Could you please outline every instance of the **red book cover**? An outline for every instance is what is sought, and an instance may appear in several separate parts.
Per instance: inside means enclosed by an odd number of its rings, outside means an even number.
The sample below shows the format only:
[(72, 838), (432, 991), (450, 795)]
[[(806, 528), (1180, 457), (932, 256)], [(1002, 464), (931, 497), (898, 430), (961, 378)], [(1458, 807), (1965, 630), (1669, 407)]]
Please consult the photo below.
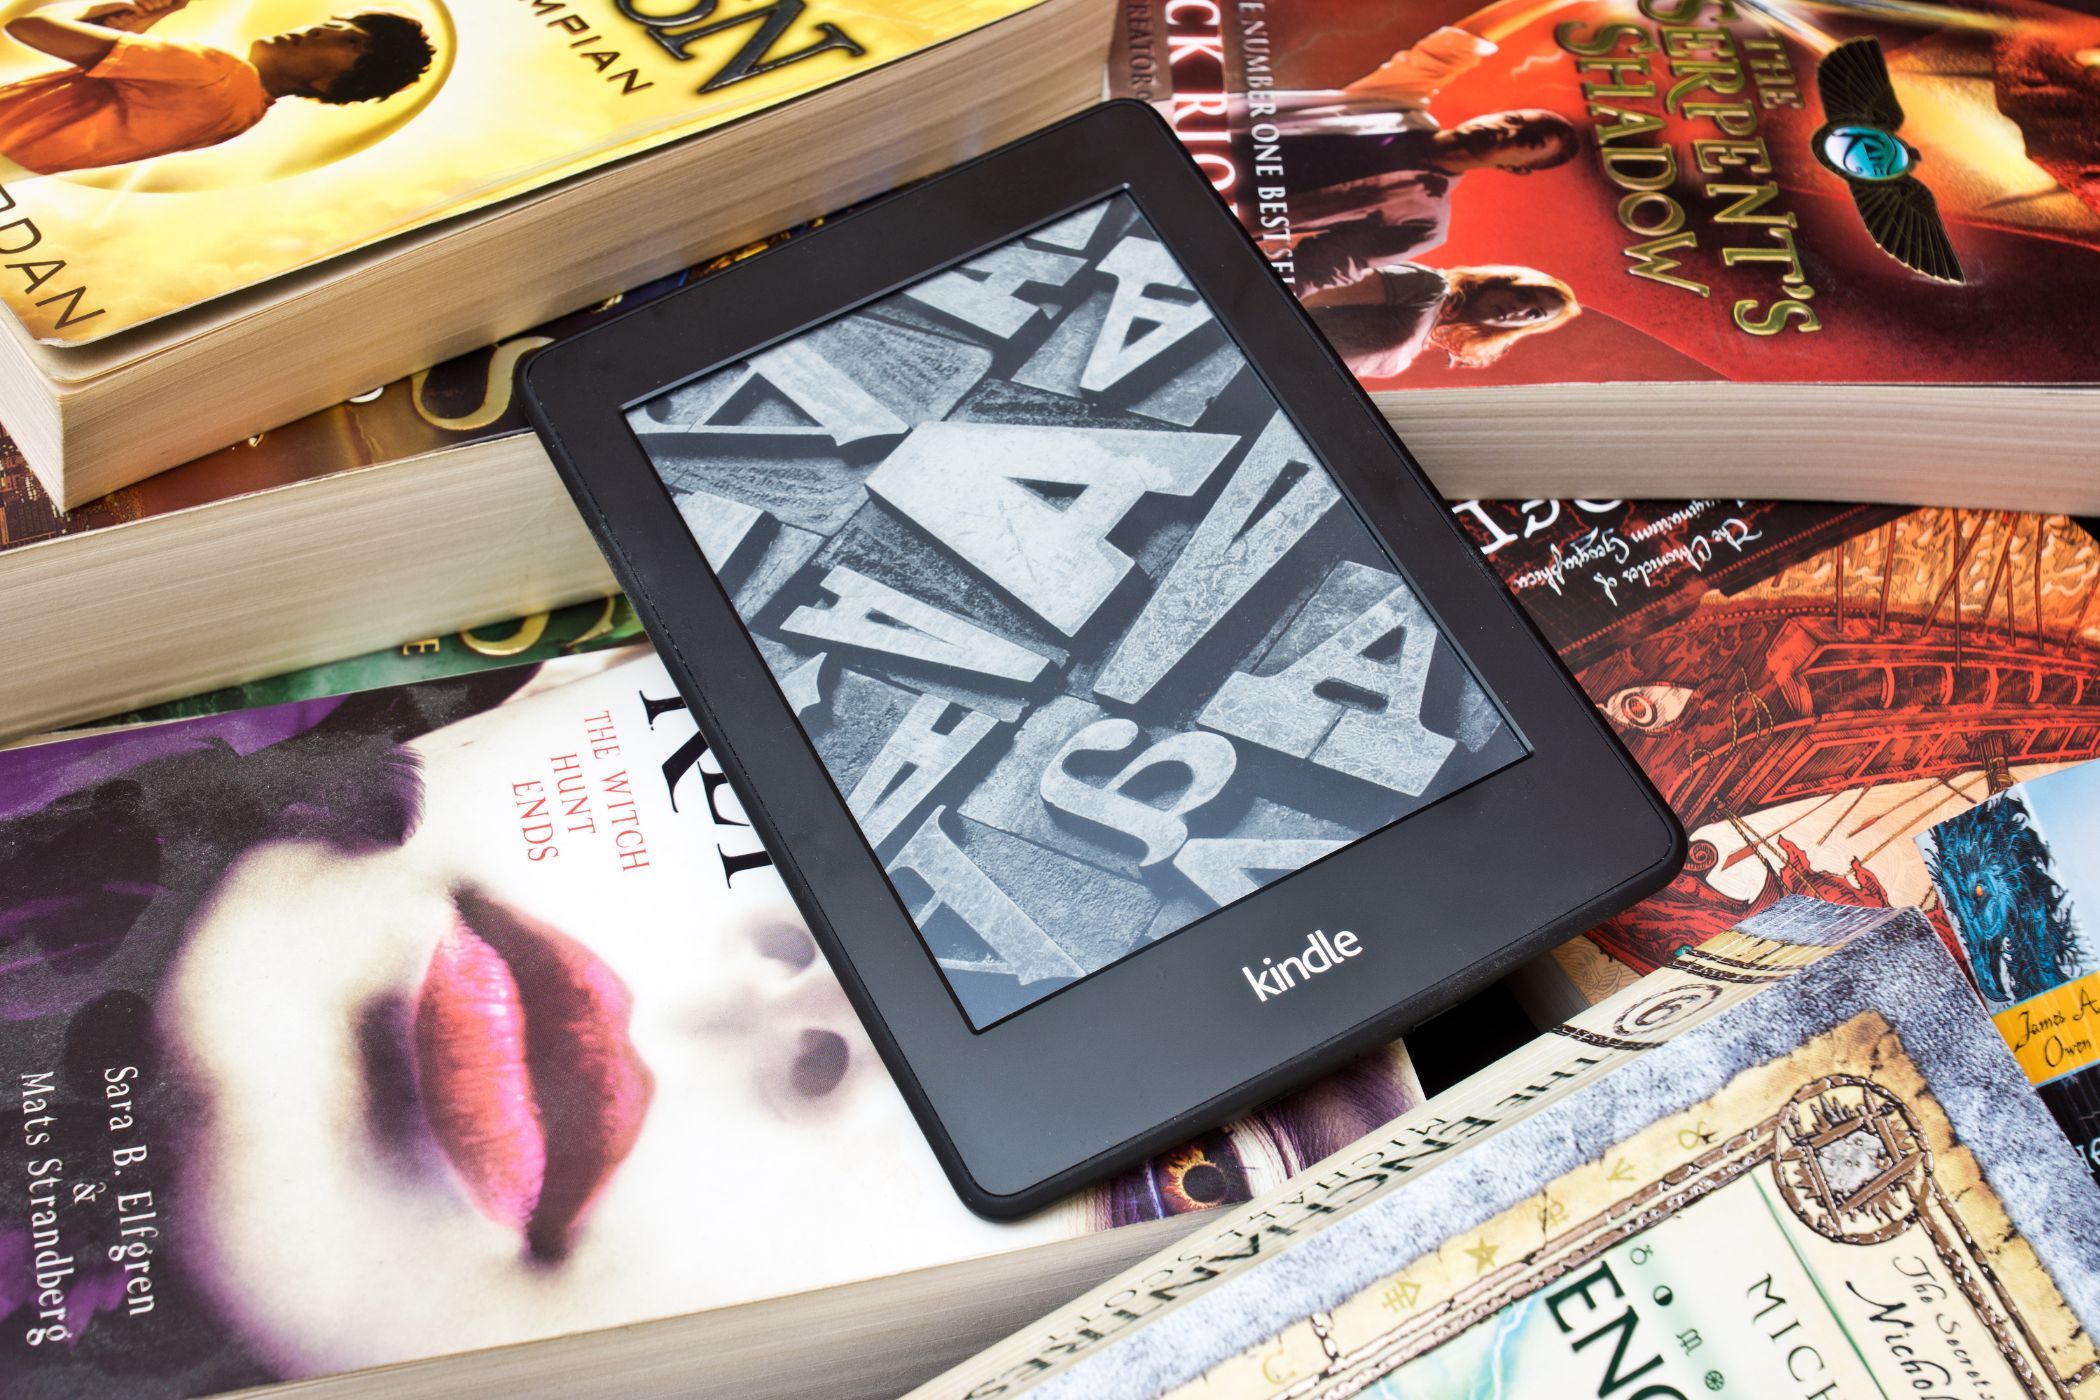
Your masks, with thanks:
[(2100, 756), (2100, 546), (2078, 522), (2062, 517), (1964, 510), (1698, 500), (1661, 503), (1556, 501), (1459, 503), (1454, 513), (1681, 819), (1692, 841), (1686, 868), (1674, 884), (1560, 951), (1559, 962), (1593, 1000), (1792, 893), (1861, 906), (1921, 905), (1960, 954), (1913, 838), (2010, 784)]
[(2082, 8), (2020, 0), (1939, 4), (1889, 0), (1413, 0), (1375, 6), (1358, 0), (1125, 0), (1111, 84), (1158, 107), (1369, 388), (1669, 381), (2078, 384), (2093, 381), (2100, 294), (2100, 17)]

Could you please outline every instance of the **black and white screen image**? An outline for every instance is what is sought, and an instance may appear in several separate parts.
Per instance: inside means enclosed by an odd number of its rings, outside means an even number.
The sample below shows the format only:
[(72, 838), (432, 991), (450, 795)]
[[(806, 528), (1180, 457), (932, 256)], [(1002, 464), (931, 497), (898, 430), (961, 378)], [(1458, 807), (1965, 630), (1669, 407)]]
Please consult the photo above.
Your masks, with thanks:
[(1120, 194), (643, 404), (628, 419), (974, 1027), (987, 1026), (1523, 756), (1523, 745), (1129, 198)]

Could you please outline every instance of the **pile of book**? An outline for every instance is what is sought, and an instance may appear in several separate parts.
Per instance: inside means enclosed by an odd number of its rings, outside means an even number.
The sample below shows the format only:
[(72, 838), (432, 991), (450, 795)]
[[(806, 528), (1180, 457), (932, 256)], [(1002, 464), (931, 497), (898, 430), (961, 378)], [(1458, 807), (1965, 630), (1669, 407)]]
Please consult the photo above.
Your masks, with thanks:
[[(862, 1396), (1152, 1395), (2100, 1397), (2100, 950), (2087, 931), (2100, 752), (2100, 418), (2100, 18), (2054, 5), (1559, 1), (1543, 5), (922, 0), (881, 13), (805, 0), (729, 6), (405, 1), (352, 17), (137, 1), (21, 14), (0, 25), (0, 321), (0, 1071), (19, 1101), (0, 1176), (0, 1394), (187, 1397), (270, 1386), (351, 1394)], [(1452, 501), (1452, 513), (1684, 822), (1692, 856), (1673, 885), (1415, 1036), (1027, 1221), (991, 1224), (957, 1201), (510, 396), (527, 351), (1097, 99), (1108, 91), (1155, 102)], [(534, 1106), (534, 1076), (590, 1087), (602, 1121), (568, 1133)], [(1356, 339), (1336, 310), (1372, 294), (1420, 313), (1397, 337)], [(506, 1042), (528, 1010), (566, 1030), (558, 1045)]]

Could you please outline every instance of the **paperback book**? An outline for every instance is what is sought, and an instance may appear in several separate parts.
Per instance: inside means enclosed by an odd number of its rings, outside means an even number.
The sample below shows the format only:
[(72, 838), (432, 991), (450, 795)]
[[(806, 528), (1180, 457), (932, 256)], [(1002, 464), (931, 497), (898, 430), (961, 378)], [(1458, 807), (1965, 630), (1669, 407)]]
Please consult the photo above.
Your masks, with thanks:
[(2021, 782), (1936, 825), (1916, 839), (1934, 879), (1939, 908), (1958, 936), (1958, 946), (1986, 1008), (2023, 1070), (2082, 1158), (2100, 1177), (2100, 954), (2096, 954), (2089, 911), (2100, 906), (2100, 766), (2089, 763)]
[[(553, 661), (616, 648), (646, 646), (642, 624), (624, 595), (616, 595), (453, 633), (413, 639), (396, 646), (104, 717), (79, 730), (138, 725), (345, 695), (359, 691), (467, 675), (481, 671)], [(71, 737), (63, 730), (49, 738)]]
[(0, 252), (7, 256), (0, 413), (32, 469), (66, 509), (448, 358), (941, 169), (1071, 112), (1097, 94), (1109, 0), (933, 0), (835, 13), (821, 0), (655, 7), (623, 0), (416, 0), (335, 14), (290, 0), (158, 0), (97, 4), (81, 0), (14, 15), (0, 25)]
[(1935, 823), (2018, 781), (2100, 755), (2100, 544), (2075, 520), (2010, 513), (1701, 499), (1661, 502), (1551, 501), (1459, 503), (1454, 509), (1489, 565), (1511, 588), (1682, 821), (1691, 839), (1689, 861), (1673, 885), (1560, 950), (1557, 960), (1593, 1001), (1792, 893), (1871, 908), (1931, 903), (1933, 886), (1913, 839)]
[(1247, 1206), (1233, 1211), (914, 1393), (915, 1397), (1174, 1397), (1560, 1400), (1573, 1394), (1668, 1400), (1860, 1395), (2070, 1400), (2100, 1394), (2100, 1193), (2033, 1097), (1952, 960), (1915, 911), (1864, 911), (1793, 899), (1673, 964)]
[(785, 234), (650, 282), (506, 339), (394, 380), (351, 398), (65, 510), (40, 485), (10, 437), (0, 431), (0, 554), (42, 542), (147, 521), (358, 470), (530, 432), (512, 394), (517, 363), (539, 347), (703, 277), (791, 236)]
[(10, 242), (44, 261), (20, 263), (0, 287), (10, 312), (39, 340), (89, 341), (437, 220), (454, 217), (655, 146), (727, 124), (1019, 12), (1030, 0), (936, 0), (832, 13), (821, 0), (719, 11), (713, 3), (660, 10), (629, 1), (599, 7), (552, 0), (404, 0), (337, 19), (299, 6), (143, 1), (10, 20), (0, 59), (0, 153), (9, 163)]
[[(957, 1201), (654, 655), (631, 648), (77, 737), (0, 753), (0, 1010), (13, 1125), (0, 1192), (0, 1389), (11, 1395), (186, 1396), (412, 1365), (407, 1384), (452, 1385), (486, 1348), (527, 1347), (500, 1364), (564, 1394), (617, 1394), (636, 1369), (707, 1353), (738, 1395), (862, 1394), (908, 1384), (1051, 1296), (1139, 1255), (1204, 1207), (1248, 1198), (1419, 1100), (1399, 1047), (1040, 1216), (1002, 1227)], [(913, 1340), (875, 1353), (814, 1321), (843, 1308)]]
[[(17, 667), (0, 677), (0, 738), (140, 710), (402, 642), (405, 634), (452, 632), (604, 596), (616, 586), (513, 399), (513, 373), (524, 355), (564, 335), (652, 299), (792, 236), (781, 234), (382, 386), (63, 511), (0, 430), (0, 585), (19, 609), (11, 642)], [(105, 600), (142, 594), (171, 602), (151, 609), (110, 608)], [(251, 568), (225, 569), (227, 551), (238, 551)]]
[[(2076, 472), (2100, 410), (2089, 347), (2100, 332), (2099, 17), (2082, 5), (1770, 0), (1309, 0), (1235, 5), (1124, 0), (1110, 80), (1117, 92), (1156, 103), (1270, 259), (1450, 495), (1709, 493), (2091, 510), (2095, 494)], [(1976, 463), (1985, 449), (2019, 473)]]

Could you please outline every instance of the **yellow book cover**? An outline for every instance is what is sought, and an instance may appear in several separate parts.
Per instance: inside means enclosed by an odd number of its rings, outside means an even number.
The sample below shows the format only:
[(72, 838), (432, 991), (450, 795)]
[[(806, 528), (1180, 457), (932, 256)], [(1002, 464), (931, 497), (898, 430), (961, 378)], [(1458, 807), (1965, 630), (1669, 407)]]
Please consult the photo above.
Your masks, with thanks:
[(19, 0), (0, 15), (0, 292), (28, 332), (47, 343), (81, 344), (421, 226), (538, 188), (598, 165), (731, 122), (1027, 10), (1036, 0), (908, 0), (878, 7), (841, 0), (373, 0), (330, 7), (312, 0)]
[(1514, 1206), (1324, 1310), (1305, 1317), (1168, 1393), (1170, 1400), (1400, 1400), (1458, 1400), (1493, 1376), (1496, 1400), (1547, 1400), (1594, 1393), (1677, 1400), (1705, 1394), (1835, 1400), (1845, 1396), (2080, 1397), (2100, 1392), (2095, 1348), (1974, 1158), (1953, 1132), (1931, 1086), (1883, 1014), (1867, 1010), (1771, 1063), (1741, 1070), (1717, 1095), (1656, 1123)]

